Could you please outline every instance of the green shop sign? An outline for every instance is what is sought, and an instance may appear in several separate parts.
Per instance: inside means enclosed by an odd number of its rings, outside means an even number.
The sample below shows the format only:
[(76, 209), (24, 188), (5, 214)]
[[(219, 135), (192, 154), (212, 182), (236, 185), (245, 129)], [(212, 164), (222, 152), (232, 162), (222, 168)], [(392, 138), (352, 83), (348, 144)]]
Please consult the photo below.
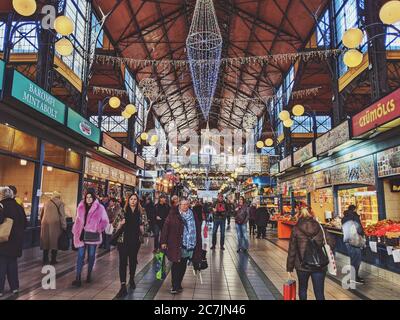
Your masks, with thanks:
[(80, 114), (69, 108), (68, 109), (68, 115), (67, 126), (74, 131), (97, 144), (101, 143), (100, 142), (100, 130), (96, 126), (80, 115)]
[(1, 91), (3, 86), (3, 82), (5, 70), (5, 62), (2, 60), (0, 60), (0, 91)]
[(56, 121), (64, 125), (65, 121), (65, 105), (53, 96), (44, 90), (27, 78), (15, 70), (14, 73), (12, 87), (12, 91), (11, 95), (15, 98), (20, 101), (39, 112)]

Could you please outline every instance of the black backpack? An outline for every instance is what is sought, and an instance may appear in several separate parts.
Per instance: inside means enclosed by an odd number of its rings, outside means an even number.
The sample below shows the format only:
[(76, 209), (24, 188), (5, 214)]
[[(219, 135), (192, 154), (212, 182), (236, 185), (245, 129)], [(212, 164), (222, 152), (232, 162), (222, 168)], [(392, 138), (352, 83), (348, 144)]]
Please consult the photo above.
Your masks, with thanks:
[[(298, 249), (299, 258), (301, 263), (301, 267), (305, 270), (312, 272), (316, 272), (323, 271), (329, 264), (329, 259), (326, 251), (324, 246), (317, 243), (314, 236), (314, 238), (309, 237), (306, 235), (308, 239), (304, 255), (302, 260), (299, 248)], [(305, 233), (299, 229), (303, 234)]]

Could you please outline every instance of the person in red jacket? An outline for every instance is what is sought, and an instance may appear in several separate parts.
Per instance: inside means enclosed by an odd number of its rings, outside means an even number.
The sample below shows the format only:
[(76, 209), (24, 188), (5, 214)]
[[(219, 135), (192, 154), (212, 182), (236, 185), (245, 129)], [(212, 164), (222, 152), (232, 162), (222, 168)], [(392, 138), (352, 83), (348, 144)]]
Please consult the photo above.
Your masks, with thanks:
[(161, 235), (161, 246), (162, 250), (166, 250), (167, 257), (172, 263), (171, 273), (172, 277), (172, 283), (171, 294), (176, 294), (182, 291), (182, 281), (186, 272), (187, 264), (190, 259), (195, 264), (201, 262), (202, 256), (202, 249), (201, 222), (197, 215), (195, 215), (189, 207), (189, 201), (185, 198), (181, 198), (179, 207), (172, 208), (164, 224)]

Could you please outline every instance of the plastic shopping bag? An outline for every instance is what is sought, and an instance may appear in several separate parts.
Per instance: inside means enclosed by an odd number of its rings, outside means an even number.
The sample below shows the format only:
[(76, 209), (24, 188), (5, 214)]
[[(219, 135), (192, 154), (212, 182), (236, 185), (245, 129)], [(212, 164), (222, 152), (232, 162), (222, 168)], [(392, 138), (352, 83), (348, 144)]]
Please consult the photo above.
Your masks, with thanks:
[(163, 252), (159, 252), (155, 255), (156, 263), (156, 278), (157, 280), (161, 280), (165, 278), (166, 274), (166, 270), (165, 253)]
[(294, 280), (289, 280), (283, 284), (283, 299), (286, 300), (296, 300), (296, 281)]

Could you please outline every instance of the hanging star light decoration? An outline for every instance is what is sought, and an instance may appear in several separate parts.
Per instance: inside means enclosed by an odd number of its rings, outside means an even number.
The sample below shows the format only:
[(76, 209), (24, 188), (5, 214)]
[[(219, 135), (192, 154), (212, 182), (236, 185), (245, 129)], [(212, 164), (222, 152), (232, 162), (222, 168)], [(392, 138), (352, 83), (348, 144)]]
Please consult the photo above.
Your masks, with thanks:
[(222, 40), (214, 6), (212, 0), (197, 0), (193, 18), (188, 37), (186, 40), (186, 45), (188, 57), (195, 93), (197, 97), (199, 105), (202, 111), (204, 118), (208, 120), (210, 110), (217, 85), (219, 71), (221, 62)]

